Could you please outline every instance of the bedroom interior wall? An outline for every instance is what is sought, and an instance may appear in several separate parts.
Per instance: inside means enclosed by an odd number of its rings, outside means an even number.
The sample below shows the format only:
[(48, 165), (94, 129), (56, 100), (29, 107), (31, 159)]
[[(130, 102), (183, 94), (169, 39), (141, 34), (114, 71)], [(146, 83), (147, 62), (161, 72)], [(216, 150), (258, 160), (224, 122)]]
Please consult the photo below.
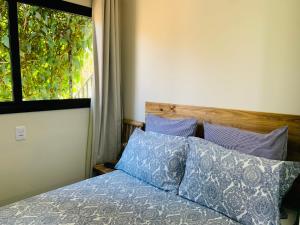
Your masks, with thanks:
[(292, 114), (300, 114), (300, 28), (300, 0), (255, 0), (249, 1), (231, 0), (122, 0), (122, 13), (121, 17), (122, 35), (122, 49), (125, 117), (144, 121), (144, 101), (151, 101), (206, 106)]
[[(0, 206), (34, 195), (66, 185), (84, 179), (85, 173), (85, 163), (87, 140), (89, 109), (73, 109), (71, 110), (65, 110), (12, 114), (0, 115), (0, 141), (1, 145), (0, 150)], [(25, 141), (15, 141), (15, 127), (25, 124), (26, 128), (27, 137)]]

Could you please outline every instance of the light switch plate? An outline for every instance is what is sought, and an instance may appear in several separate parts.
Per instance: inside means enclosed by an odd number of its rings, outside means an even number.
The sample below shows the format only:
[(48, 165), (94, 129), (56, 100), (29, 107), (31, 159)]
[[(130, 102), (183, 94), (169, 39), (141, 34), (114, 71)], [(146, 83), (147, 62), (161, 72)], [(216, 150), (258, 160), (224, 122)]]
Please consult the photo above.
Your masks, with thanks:
[(24, 126), (17, 126), (16, 129), (15, 138), (16, 136), (16, 141), (21, 141), (26, 139), (26, 127)]

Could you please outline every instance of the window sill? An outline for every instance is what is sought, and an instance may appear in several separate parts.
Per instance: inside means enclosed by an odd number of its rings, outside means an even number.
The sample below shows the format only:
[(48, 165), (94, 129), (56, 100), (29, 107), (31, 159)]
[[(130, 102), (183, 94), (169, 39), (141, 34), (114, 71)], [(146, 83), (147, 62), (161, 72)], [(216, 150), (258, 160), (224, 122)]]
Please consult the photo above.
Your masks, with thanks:
[(0, 114), (20, 113), (29, 112), (45, 111), (58, 110), (70, 109), (83, 108), (89, 108), (90, 106), (90, 99), (84, 98), (86, 99), (77, 99), (55, 100), (50, 100), (28, 101), (24, 101), (19, 103), (13, 102), (4, 102), (0, 103)]

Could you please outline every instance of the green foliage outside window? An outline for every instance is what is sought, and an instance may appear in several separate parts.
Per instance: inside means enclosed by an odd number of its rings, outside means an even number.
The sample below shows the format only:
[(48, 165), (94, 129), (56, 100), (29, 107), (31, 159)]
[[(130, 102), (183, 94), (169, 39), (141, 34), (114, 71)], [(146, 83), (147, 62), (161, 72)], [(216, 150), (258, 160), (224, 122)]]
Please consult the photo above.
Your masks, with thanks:
[[(18, 17), (20, 54), (23, 100), (65, 99), (77, 98), (86, 81), (90, 78), (93, 73), (92, 40), (92, 25), (91, 18), (55, 10), (18, 3)], [(2, 85), (3, 78), (11, 79), (9, 62), (6, 67), (0, 71), (0, 101), (4, 100), (7, 93), (11, 93), (11, 85)], [(6, 45), (7, 32), (2, 32), (7, 26), (7, 19), (3, 19), (4, 15), (7, 15), (6, 8), (0, 6), (1, 11), (0, 28), (1, 29), (0, 38), (2, 45), (0, 45), (0, 56), (4, 53), (3, 49)], [(9, 59), (9, 53), (5, 53), (5, 57)], [(84, 98), (89, 96), (80, 96)]]
[(12, 80), (11, 72), (10, 55), (9, 46), (8, 25), (8, 11), (7, 2), (0, 0), (0, 101), (2, 102), (7, 101), (11, 101), (12, 99)]

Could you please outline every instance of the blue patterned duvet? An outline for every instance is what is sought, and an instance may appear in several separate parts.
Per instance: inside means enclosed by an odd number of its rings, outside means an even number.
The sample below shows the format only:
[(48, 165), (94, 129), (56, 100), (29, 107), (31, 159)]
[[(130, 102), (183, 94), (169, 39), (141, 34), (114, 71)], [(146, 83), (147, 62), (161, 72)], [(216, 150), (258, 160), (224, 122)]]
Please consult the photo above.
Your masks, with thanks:
[(43, 224), (52, 225), (100, 225), (104, 224), (119, 225), (135, 224), (144, 225), (162, 225), (166, 224), (171, 225), (176, 224), (189, 225), (204, 224), (202, 225), (238, 224), (221, 214), (175, 195), (158, 189), (152, 186), (130, 176), (120, 171), (116, 171), (111, 173), (97, 177), (68, 186), (46, 193), (0, 208), (0, 225), (39, 225)]

